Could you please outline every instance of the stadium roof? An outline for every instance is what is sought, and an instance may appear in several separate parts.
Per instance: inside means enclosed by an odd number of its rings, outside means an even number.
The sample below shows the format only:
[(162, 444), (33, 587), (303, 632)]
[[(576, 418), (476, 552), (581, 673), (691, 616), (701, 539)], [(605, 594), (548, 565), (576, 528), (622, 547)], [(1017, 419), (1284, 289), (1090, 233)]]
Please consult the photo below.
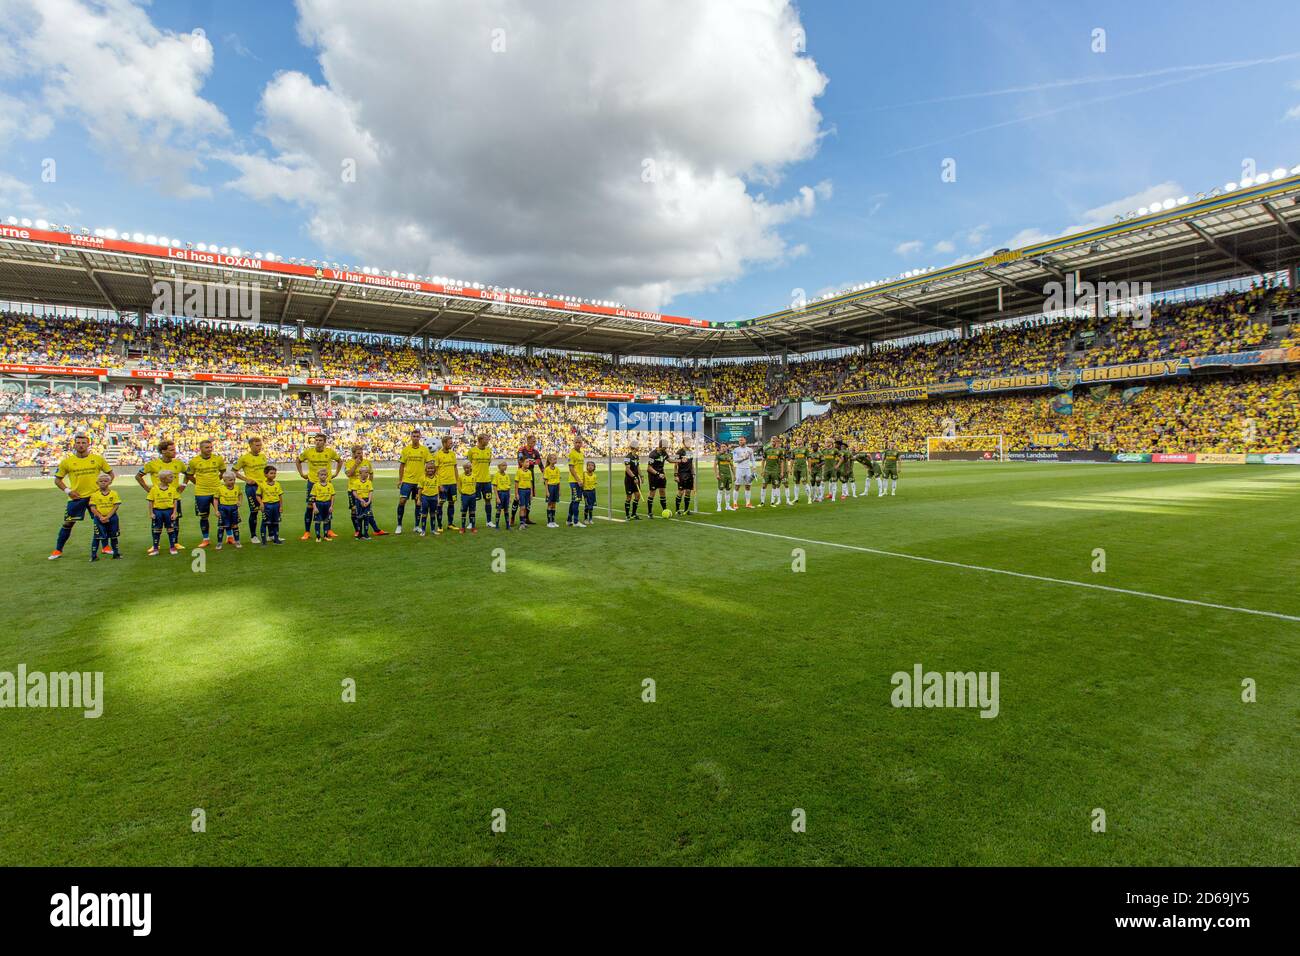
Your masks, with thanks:
[(0, 221), (0, 299), (135, 312), (154, 310), (156, 281), (220, 285), (240, 280), (257, 287), (262, 323), (339, 330), (629, 354), (698, 357), (774, 354), (850, 346), (1042, 311), (1051, 284), (1077, 272), (1082, 282), (1150, 283), (1154, 292), (1286, 269), (1300, 262), (1300, 174), (1208, 195), (1169, 201), (1159, 208), (1109, 225), (911, 276), (747, 320), (720, 323), (553, 298), (438, 283), (409, 275), (350, 270), (328, 263), (289, 261), (253, 253), (199, 251), (177, 241), (109, 239), (67, 226), (34, 227), (27, 222)]

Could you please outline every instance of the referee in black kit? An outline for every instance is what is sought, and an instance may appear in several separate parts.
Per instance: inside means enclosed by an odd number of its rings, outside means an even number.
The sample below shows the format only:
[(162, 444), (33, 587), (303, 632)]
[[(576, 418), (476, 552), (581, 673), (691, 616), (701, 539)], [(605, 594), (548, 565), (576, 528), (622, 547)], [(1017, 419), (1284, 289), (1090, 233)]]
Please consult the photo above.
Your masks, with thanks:
[(647, 514), (652, 519), (655, 513), (654, 498), (657, 490), (659, 494), (661, 509), (667, 509), (666, 495), (667, 477), (666, 468), (671, 459), (666, 440), (660, 439), (656, 448), (649, 453), (647, 464), (647, 472), (649, 480), (649, 490), (647, 502)]
[[(628, 451), (624, 458), (625, 472), (624, 478), (625, 494), (625, 519), (630, 520), (641, 520), (637, 512), (641, 497), (641, 483), (639, 449), (637, 444), (634, 440), (629, 445)], [(648, 511), (653, 510), (648, 507)]]

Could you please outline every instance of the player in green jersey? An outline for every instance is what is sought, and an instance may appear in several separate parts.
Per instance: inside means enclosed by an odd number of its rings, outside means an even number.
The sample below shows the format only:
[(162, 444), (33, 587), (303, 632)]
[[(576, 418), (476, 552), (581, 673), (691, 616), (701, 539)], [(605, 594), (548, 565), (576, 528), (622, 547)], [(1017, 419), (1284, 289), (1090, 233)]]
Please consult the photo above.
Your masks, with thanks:
[(764, 446), (761, 454), (763, 465), (762, 485), (760, 491), (760, 508), (768, 503), (768, 488), (771, 487), (771, 506), (779, 505), (780, 493), (779, 489), (785, 473), (785, 454), (779, 443), (778, 439), (773, 438)]
[(878, 478), (879, 490), (878, 496), (884, 496), (886, 479), (889, 483), (889, 492), (891, 496), (896, 495), (899, 463), (901, 457), (897, 449), (891, 445), (884, 450), (882, 458), (880, 477)]
[(811, 486), (809, 482), (809, 449), (801, 445), (796, 445), (788, 449), (788, 474), (790, 486), (787, 490), (786, 495), (787, 504), (792, 505), (798, 502), (801, 485), (811, 504)]
[(814, 504), (821, 499), (822, 488), (821, 484), (822, 476), (822, 454), (818, 442), (814, 441), (810, 446), (808, 459), (809, 473), (809, 481), (811, 489), (810, 500)]
[(717, 487), (717, 511), (721, 512), (725, 510), (737, 511), (736, 496), (736, 491), (734, 487), (735, 467), (731, 447), (728, 443), (721, 443), (715, 457), (714, 468)]
[(863, 495), (870, 496), (871, 480), (875, 472), (874, 456), (869, 452), (860, 448), (852, 453), (852, 457), (855, 463), (862, 465), (867, 474), (864, 484)]
[(841, 439), (837, 444), (837, 451), (839, 458), (838, 466), (840, 485), (840, 498), (857, 497), (856, 483), (854, 473), (854, 462), (852, 448)]

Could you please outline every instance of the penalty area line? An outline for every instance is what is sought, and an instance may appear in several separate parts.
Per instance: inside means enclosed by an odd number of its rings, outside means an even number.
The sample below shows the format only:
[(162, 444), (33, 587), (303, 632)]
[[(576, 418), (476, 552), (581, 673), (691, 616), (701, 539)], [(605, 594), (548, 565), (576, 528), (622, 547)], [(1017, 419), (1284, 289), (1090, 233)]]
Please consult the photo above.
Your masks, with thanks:
[(724, 525), (697, 524), (693, 526), (749, 534), (799, 543), (822, 546), (986, 573), (995, 574), (1048, 583), (1076, 587), (1174, 603), (1266, 617), (1300, 623), (1300, 617), (1271, 611), (1226, 605), (1099, 584), (1052, 577), (884, 550), (836, 542), (823, 541)]

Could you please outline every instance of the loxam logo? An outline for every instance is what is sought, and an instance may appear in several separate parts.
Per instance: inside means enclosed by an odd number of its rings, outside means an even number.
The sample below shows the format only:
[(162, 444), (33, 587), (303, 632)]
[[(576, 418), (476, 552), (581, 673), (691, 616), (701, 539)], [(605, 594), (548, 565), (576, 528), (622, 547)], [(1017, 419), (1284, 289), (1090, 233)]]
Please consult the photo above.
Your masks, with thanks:
[(51, 898), (50, 925), (59, 928), (89, 927), (94, 928), (131, 927), (134, 937), (148, 936), (151, 931), (151, 893), (82, 893), (77, 885), (73, 885), (68, 893), (56, 893)]

